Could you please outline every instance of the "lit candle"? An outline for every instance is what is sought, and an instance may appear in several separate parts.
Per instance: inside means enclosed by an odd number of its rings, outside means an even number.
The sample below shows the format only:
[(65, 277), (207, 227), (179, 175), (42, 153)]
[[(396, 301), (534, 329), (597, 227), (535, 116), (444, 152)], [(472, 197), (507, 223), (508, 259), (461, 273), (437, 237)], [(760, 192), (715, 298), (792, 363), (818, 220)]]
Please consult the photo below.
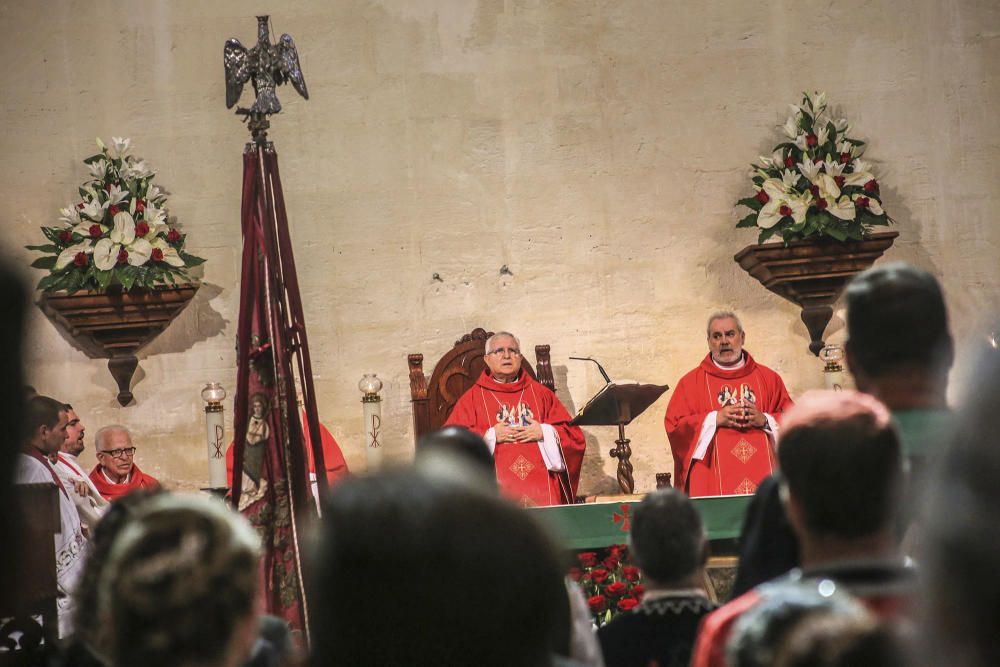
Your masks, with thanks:
[(826, 388), (839, 391), (844, 389), (845, 383), (845, 377), (842, 363), (844, 356), (843, 348), (839, 345), (826, 345), (820, 352), (820, 357), (824, 362), (824, 383)]
[(209, 487), (216, 489), (228, 487), (224, 446), (224, 408), (222, 402), (226, 396), (226, 390), (217, 382), (209, 382), (201, 392), (201, 396), (206, 403), (205, 411), (209, 481)]

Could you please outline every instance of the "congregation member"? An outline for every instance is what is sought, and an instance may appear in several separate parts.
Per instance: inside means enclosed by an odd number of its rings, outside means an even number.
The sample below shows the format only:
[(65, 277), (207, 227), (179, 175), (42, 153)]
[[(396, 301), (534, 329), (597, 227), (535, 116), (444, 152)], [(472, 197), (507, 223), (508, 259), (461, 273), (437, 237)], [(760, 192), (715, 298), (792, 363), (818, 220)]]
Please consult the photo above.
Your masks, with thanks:
[(744, 348), (746, 337), (742, 324), (735, 313), (715, 312), (707, 322), (707, 339), (709, 352), (699, 365), (680, 379), (669, 401), (665, 417), (665, 427), (674, 461), (674, 484), (692, 497), (753, 494), (760, 483), (775, 468), (775, 443), (778, 433), (778, 417), (793, 404), (781, 378), (775, 371), (758, 363)]
[(95, 447), (98, 463), (90, 474), (90, 478), (101, 495), (105, 500), (113, 501), (137, 489), (150, 489), (159, 487), (159, 482), (153, 477), (141, 471), (135, 463), (134, 458), (137, 449), (133, 444), (130, 433), (123, 425), (109, 425), (98, 430), (95, 436)]
[[(847, 362), (858, 389), (879, 399), (892, 412), (909, 469), (907, 515), (914, 511), (916, 491), (921, 485), (928, 463), (950, 438), (952, 415), (946, 400), (948, 377), (954, 355), (953, 340), (949, 330), (946, 304), (938, 281), (926, 271), (898, 261), (860, 273), (846, 286)], [(741, 535), (739, 568), (733, 592), (738, 595), (798, 565), (798, 543), (785, 515), (778, 493), (778, 481), (772, 477), (763, 481), (747, 511)], [(906, 335), (892, 334), (904, 330)]]
[(727, 647), (727, 661), (733, 667), (899, 667), (904, 664), (902, 650), (893, 633), (849, 593), (809, 581), (802, 581), (795, 585), (776, 586), (763, 592), (760, 602), (743, 614), (735, 625)]
[(900, 262), (872, 268), (854, 277), (846, 289), (848, 339), (845, 347), (847, 364), (859, 390), (875, 396), (891, 410), (900, 434), (901, 442), (914, 484), (920, 486), (928, 465), (945, 446), (953, 425), (952, 415), (946, 399), (949, 372), (954, 358), (954, 344), (949, 328), (947, 310), (940, 284), (930, 273), (913, 266)]
[(308, 584), (313, 665), (361, 667), (551, 667), (556, 650), (569, 641), (569, 611), (563, 580), (563, 567), (552, 542), (532, 516), (489, 492), (415, 470), (402, 469), (346, 479), (331, 490), (323, 509), (318, 548), (313, 558), (312, 577)]
[(254, 609), (258, 583), (259, 538), (248, 522), (221, 502), (201, 496), (164, 494), (141, 503), (114, 539), (99, 579), (96, 616), (107, 624), (107, 648), (110, 667), (239, 667), (245, 664), (258, 637), (258, 619)]
[(724, 649), (735, 620), (760, 601), (768, 588), (802, 581), (817, 582), (829, 580), (828, 587), (845, 590), (859, 597), (871, 611), (886, 619), (903, 615), (912, 599), (915, 577), (899, 553), (895, 528), (899, 496), (903, 478), (903, 464), (898, 436), (887, 408), (874, 397), (854, 391), (811, 391), (785, 414), (779, 456), (781, 495), (789, 520), (801, 546), (802, 569), (749, 591), (707, 616), (700, 630), (692, 660), (692, 667), (716, 667), (727, 664)]
[(1000, 636), (997, 632), (996, 611), (1000, 606), (1000, 580), (995, 573), (1000, 559), (1000, 452), (995, 440), (997, 416), (1000, 412), (1000, 355), (995, 348), (977, 358), (977, 371), (971, 382), (968, 403), (959, 413), (953, 435), (934, 470), (926, 497), (925, 532), (926, 550), (924, 588), (925, 609), (919, 646), (922, 666), (989, 667), (1000, 665)]
[(83, 524), (88, 530), (92, 530), (108, 506), (108, 501), (101, 496), (93, 482), (80, 465), (77, 458), (85, 448), (85, 427), (72, 406), (68, 402), (65, 406), (68, 414), (67, 437), (58, 453), (49, 457), (51, 465), (61, 480), (76, 506)]
[(459, 398), (445, 424), (462, 426), (483, 437), (494, 456), (497, 481), (503, 493), (523, 505), (551, 505), (573, 503), (578, 486), (585, 445), (582, 429), (569, 424), (572, 418), (554, 393), (522, 369), (522, 356), (518, 339), (509, 332), (497, 332), (486, 341), (484, 361), (487, 367), (469, 390)]
[(708, 599), (703, 587), (704, 568), (708, 555), (708, 544), (700, 515), (689, 498), (679, 490), (667, 488), (649, 494), (635, 507), (631, 517), (630, 542), (633, 556), (642, 573), (645, 590), (641, 603), (634, 610), (620, 614), (597, 631), (607, 667), (647, 667), (653, 663), (662, 667), (687, 667), (699, 624), (703, 617), (718, 606)]
[(87, 548), (78, 511), (65, 486), (51, 466), (48, 457), (58, 452), (66, 439), (69, 416), (64, 404), (49, 397), (37, 395), (27, 401), (25, 423), (27, 438), (23, 444), (17, 462), (15, 480), (17, 484), (53, 484), (58, 487), (60, 530), (54, 538), (56, 578), (58, 589), (57, 606), (60, 636), (67, 636), (72, 630), (73, 597), (81, 572)]
[[(432, 479), (441, 479), (483, 492), (498, 493), (493, 457), (483, 439), (463, 427), (449, 426), (424, 435), (419, 439), (414, 464), (415, 469)], [(578, 584), (568, 576), (564, 578), (571, 614), (571, 625), (569, 641), (564, 657), (574, 660), (581, 667), (605, 667), (593, 625), (593, 619), (587, 602)], [(557, 647), (557, 652), (563, 647)]]

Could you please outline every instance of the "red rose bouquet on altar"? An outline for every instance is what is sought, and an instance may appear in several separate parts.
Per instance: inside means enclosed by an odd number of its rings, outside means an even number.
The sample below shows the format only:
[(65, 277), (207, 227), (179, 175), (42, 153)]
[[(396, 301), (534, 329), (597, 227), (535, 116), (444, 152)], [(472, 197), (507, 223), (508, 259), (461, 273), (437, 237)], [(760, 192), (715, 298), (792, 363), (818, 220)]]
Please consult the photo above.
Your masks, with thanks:
[(871, 163), (861, 159), (865, 142), (846, 136), (850, 128), (845, 118), (835, 120), (828, 116), (825, 93), (804, 94), (801, 105), (791, 105), (791, 113), (782, 129), (787, 139), (775, 147), (771, 156), (760, 156), (760, 165), (754, 165), (752, 178), (756, 191), (754, 196), (739, 200), (737, 204), (753, 210), (735, 226), (760, 228), (758, 244), (778, 233), (786, 243), (813, 237), (828, 237), (839, 241), (860, 240), (875, 226), (885, 226), (892, 222), (881, 206), (880, 188)]
[(580, 552), (576, 555), (580, 566), (571, 568), (570, 577), (580, 585), (586, 596), (596, 625), (603, 626), (619, 613), (626, 612), (637, 606), (641, 600), (644, 590), (640, 582), (640, 573), (638, 568), (630, 563), (628, 547), (624, 545), (614, 545), (597, 551)]
[(64, 290), (72, 294), (81, 289), (91, 289), (103, 292), (111, 285), (119, 285), (126, 290), (168, 283), (191, 282), (187, 270), (205, 261), (184, 251), (185, 235), (169, 225), (165, 206), (166, 194), (151, 183), (155, 174), (144, 161), (131, 155), (131, 139), (114, 137), (110, 148), (97, 138), (101, 152), (84, 160), (91, 176), (79, 189), (80, 200), (61, 209), (60, 225), (41, 228), (48, 244), (26, 247), (46, 254), (32, 263), (32, 267), (49, 270), (36, 287), (44, 291)]

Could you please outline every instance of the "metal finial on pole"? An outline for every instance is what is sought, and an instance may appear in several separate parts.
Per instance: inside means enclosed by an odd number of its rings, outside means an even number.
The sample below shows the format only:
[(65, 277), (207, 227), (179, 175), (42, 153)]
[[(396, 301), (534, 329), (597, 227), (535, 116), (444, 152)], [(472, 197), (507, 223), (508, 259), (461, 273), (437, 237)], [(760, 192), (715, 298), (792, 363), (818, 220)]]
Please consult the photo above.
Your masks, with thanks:
[(308, 92), (301, 68), (296, 47), (291, 37), (287, 33), (282, 35), (277, 43), (271, 44), (269, 36), (269, 16), (258, 16), (258, 35), (256, 45), (247, 50), (235, 37), (227, 40), (224, 47), (224, 63), (226, 86), (226, 106), (231, 109), (239, 100), (244, 85), (248, 80), (252, 83), (255, 94), (255, 102), (249, 108), (237, 107), (236, 114), (245, 116), (254, 142), (260, 145), (266, 143), (269, 124), (268, 116), (281, 112), (281, 105), (276, 95), (276, 87), (288, 81), (307, 100)]

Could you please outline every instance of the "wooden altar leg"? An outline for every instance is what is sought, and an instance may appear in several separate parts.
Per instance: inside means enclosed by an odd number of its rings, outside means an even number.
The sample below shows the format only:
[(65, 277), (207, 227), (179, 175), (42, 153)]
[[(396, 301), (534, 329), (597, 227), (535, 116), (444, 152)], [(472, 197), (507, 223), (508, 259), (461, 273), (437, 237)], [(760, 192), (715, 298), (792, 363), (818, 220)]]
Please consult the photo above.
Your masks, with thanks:
[(133, 394), (130, 390), (131, 381), (138, 364), (137, 356), (132, 355), (125, 356), (114, 356), (108, 362), (108, 367), (118, 386), (119, 390), (117, 397), (118, 402), (123, 406), (128, 405), (133, 399)]

